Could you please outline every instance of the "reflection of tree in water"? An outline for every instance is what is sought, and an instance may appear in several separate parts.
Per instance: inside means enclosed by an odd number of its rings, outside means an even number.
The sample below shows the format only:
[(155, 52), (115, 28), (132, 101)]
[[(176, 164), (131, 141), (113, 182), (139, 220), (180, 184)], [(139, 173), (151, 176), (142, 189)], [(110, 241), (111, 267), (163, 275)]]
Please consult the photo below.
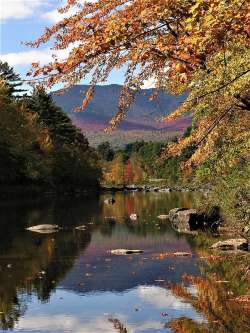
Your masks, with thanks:
[(0, 325), (1, 329), (5, 330), (12, 329), (17, 321), (18, 321), (19, 317), (25, 313), (26, 309), (26, 302), (22, 299), (18, 298), (15, 293), (11, 295), (12, 294), (8, 294), (0, 288)]
[[(142, 235), (154, 232), (163, 232), (154, 227), (157, 214), (164, 213), (175, 206), (183, 205), (184, 201), (174, 196), (169, 197), (164, 194), (155, 195), (138, 193), (135, 197), (132, 193), (127, 195), (115, 194), (116, 204), (112, 206), (103, 205), (104, 196), (99, 201), (95, 198), (86, 198), (55, 200), (47, 199), (43, 201), (6, 205), (0, 208), (0, 216), (4, 233), (0, 234), (0, 323), (2, 329), (13, 328), (18, 319), (26, 310), (26, 306), (30, 298), (34, 293), (43, 302), (47, 302), (56, 286), (71, 268), (80, 251), (87, 247), (91, 239), (91, 233), (87, 231), (83, 232), (75, 231), (73, 226), (94, 222), (87, 230), (98, 228), (102, 234), (111, 235), (114, 229), (114, 219), (108, 219), (103, 224), (103, 216), (109, 217), (114, 216), (116, 223), (125, 222), (130, 232)], [(45, 223), (52, 224), (58, 224), (64, 229), (52, 235), (40, 235), (23, 230), (28, 226)], [(138, 222), (133, 223), (127, 218), (134, 208), (140, 217)], [(183, 198), (189, 198), (189, 194), (184, 194)], [(151, 219), (148, 213), (153, 214)], [(13, 267), (8, 267), (9, 263)], [(143, 222), (147, 220), (147, 224)]]
[[(0, 327), (5, 330), (13, 328), (19, 317), (25, 313), (26, 305), (31, 295), (34, 294), (43, 302), (48, 301), (52, 292), (58, 283), (72, 267), (78, 254), (87, 247), (91, 240), (91, 232), (78, 232), (72, 229), (74, 225), (82, 224), (85, 217), (90, 218), (93, 213), (93, 208), (97, 212), (96, 205), (89, 205), (86, 212), (85, 205), (81, 202), (69, 205), (64, 201), (61, 206), (58, 201), (44, 206), (42, 203), (39, 210), (39, 204), (32, 209), (26, 206), (20, 206), (13, 215), (10, 209), (0, 210), (1, 217), (4, 217), (8, 242), (4, 242), (5, 234), (1, 233), (0, 239)], [(55, 224), (59, 222), (60, 218), (64, 219), (61, 224), (65, 229), (51, 235), (38, 234), (29, 232), (22, 230), (28, 225), (41, 224), (48, 223)], [(59, 212), (62, 208), (63, 213)]]
[(171, 288), (174, 294), (181, 297), (188, 302), (199, 312), (206, 318), (207, 322), (200, 323), (186, 317), (179, 318), (171, 321), (169, 325), (175, 333), (212, 333), (216, 332), (221, 333), (243, 333), (250, 332), (250, 297), (249, 286), (250, 282), (249, 265), (249, 254), (241, 255), (228, 256), (215, 260), (213, 256), (210, 257), (210, 263), (203, 267), (204, 273), (204, 277), (198, 277), (188, 276), (184, 277), (185, 281), (193, 284), (197, 289), (197, 295), (190, 293), (188, 288), (183, 285), (176, 285)]
[(35, 294), (43, 303), (49, 300), (51, 293), (58, 283), (72, 267), (75, 259), (80, 251), (87, 247), (91, 239), (91, 233), (82, 233), (77, 235), (72, 231), (59, 233), (53, 236), (54, 238), (46, 236), (29, 235), (20, 239), (16, 238), (16, 242), (15, 253), (11, 248), (8, 256), (12, 257), (26, 258), (23, 260), (17, 259), (11, 260), (13, 266), (10, 268), (7, 263), (2, 267), (0, 278), (0, 300), (1, 324), (2, 329), (11, 328), (20, 315), (25, 311), (25, 304), (28, 300), (24, 296)]
[[(114, 196), (115, 200), (115, 205), (102, 205), (102, 210), (105, 217), (113, 218), (118, 223), (125, 223), (130, 232), (144, 236), (149, 233), (160, 233), (164, 232), (164, 228), (173, 234), (177, 234), (167, 226), (165, 222), (157, 219), (157, 215), (164, 214), (168, 214), (169, 210), (176, 207), (192, 207), (194, 202), (194, 198), (196, 199), (202, 195), (195, 193), (170, 193), (172, 194), (164, 193), (128, 193), (126, 194), (117, 192)], [(135, 213), (139, 216), (138, 221), (130, 222), (129, 215)], [(107, 226), (106, 231), (112, 232), (112, 227)], [(157, 229), (157, 224), (161, 224), (161, 229)]]

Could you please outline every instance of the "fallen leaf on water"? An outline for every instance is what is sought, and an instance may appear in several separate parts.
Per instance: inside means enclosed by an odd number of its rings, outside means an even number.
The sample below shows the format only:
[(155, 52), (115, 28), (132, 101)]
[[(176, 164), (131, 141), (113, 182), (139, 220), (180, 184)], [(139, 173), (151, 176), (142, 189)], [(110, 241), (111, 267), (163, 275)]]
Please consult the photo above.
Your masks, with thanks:
[(161, 253), (157, 255), (155, 259), (160, 260), (162, 260), (169, 257), (179, 257), (192, 256), (192, 253), (188, 252), (167, 252), (165, 253)]

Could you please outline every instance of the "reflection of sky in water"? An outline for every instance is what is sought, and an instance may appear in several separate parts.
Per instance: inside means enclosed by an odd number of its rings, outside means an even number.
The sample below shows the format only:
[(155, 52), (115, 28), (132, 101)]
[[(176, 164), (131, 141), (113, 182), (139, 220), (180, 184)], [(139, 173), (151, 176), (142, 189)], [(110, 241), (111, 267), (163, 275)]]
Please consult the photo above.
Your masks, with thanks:
[[(80, 297), (76, 293), (62, 290), (58, 290), (52, 296), (49, 304), (39, 304), (35, 296), (32, 300), (33, 306), (29, 309), (14, 330), (28, 333), (29, 332), (41, 332), (45, 333), (49, 332), (58, 333), (68, 332), (81, 333), (108, 333), (117, 332), (109, 321), (110, 317), (119, 319), (123, 323), (125, 323), (129, 333), (151, 333), (170, 332), (164, 326), (169, 319), (184, 315), (197, 320), (201, 319), (192, 309), (190, 305), (173, 296), (171, 292), (160, 287), (154, 286), (141, 286), (124, 293), (113, 293), (107, 292), (103, 293), (89, 294)], [(161, 313), (167, 313), (168, 317), (163, 317)]]
[[(157, 215), (165, 213), (172, 207), (191, 205), (192, 197), (181, 194), (146, 194), (138, 193), (131, 195), (116, 194), (116, 205), (110, 206), (103, 205), (104, 196), (94, 199), (65, 202), (61, 201), (27, 206), (23, 205), (0, 209), (0, 216), (5, 225), (6, 232), (0, 239), (0, 293), (9, 309), (6, 313), (11, 315), (15, 306), (15, 296), (19, 299), (23, 298), (23, 309), (15, 320), (14, 332), (61, 333), (115, 333), (113, 325), (108, 319), (111, 317), (119, 319), (126, 327), (129, 333), (151, 333), (170, 332), (164, 325), (170, 319), (185, 316), (199, 320), (201, 319), (190, 305), (177, 298), (167, 289), (168, 283), (181, 283), (183, 273), (199, 275), (196, 256), (174, 258), (170, 257), (163, 260), (156, 259), (160, 253), (177, 251), (192, 252), (192, 247), (186, 236), (177, 234), (168, 224), (157, 219)], [(59, 224), (63, 229), (53, 235), (39, 235), (24, 230), (27, 226), (46, 223)], [(132, 256), (112, 256), (109, 251), (116, 248), (136, 248), (143, 249), (144, 253)], [(134, 212), (138, 212), (139, 220), (133, 223), (125, 217)], [(75, 232), (74, 226), (90, 222), (85, 231)], [(108, 216), (117, 216), (116, 222), (104, 218)], [(45, 271), (40, 280), (38, 272)], [(195, 294), (195, 288), (188, 290)], [(11, 269), (6, 267), (11, 262)], [(161, 313), (168, 313), (164, 317)], [(32, 291), (31, 296), (26, 296)]]

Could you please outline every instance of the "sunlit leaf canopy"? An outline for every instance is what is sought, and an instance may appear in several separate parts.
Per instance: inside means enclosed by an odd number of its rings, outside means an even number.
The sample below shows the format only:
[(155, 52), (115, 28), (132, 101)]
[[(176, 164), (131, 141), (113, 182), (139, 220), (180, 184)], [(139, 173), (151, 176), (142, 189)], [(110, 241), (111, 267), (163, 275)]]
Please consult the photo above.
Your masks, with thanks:
[[(107, 80), (112, 70), (126, 66), (126, 71), (123, 89), (120, 96), (118, 113), (110, 122), (109, 130), (114, 129), (125, 116), (130, 106), (133, 102), (135, 91), (140, 90), (146, 79), (155, 79), (156, 90), (163, 89), (175, 93), (191, 92), (187, 102), (175, 112), (173, 118), (187, 112), (194, 112), (194, 107), (204, 101), (209, 102), (212, 94), (217, 99), (216, 112), (207, 112), (207, 119), (203, 119), (199, 130), (185, 143), (199, 142), (219, 115), (219, 118), (226, 109), (232, 109), (237, 103), (241, 103), (241, 109), (245, 105), (241, 97), (242, 90), (249, 89), (249, 78), (250, 66), (249, 61), (250, 13), (250, 6), (249, 1), (237, 0), (225, 1), (213, 0), (209, 1), (203, 0), (192, 1), (186, 0), (100, 0), (85, 2), (78, 0), (68, 0), (66, 5), (58, 11), (62, 13), (68, 13), (68, 17), (63, 19), (52, 27), (46, 28), (44, 33), (37, 41), (27, 44), (33, 47), (37, 47), (52, 40), (55, 50), (71, 49), (67, 58), (62, 61), (56, 58), (50, 63), (44, 66), (34, 63), (30, 74), (50, 88), (59, 83), (63, 83), (65, 89), (77, 84), (88, 75), (92, 75), (91, 85), (78, 111), (84, 109), (93, 96), (95, 85)], [(199, 122), (199, 114), (194, 118)]]

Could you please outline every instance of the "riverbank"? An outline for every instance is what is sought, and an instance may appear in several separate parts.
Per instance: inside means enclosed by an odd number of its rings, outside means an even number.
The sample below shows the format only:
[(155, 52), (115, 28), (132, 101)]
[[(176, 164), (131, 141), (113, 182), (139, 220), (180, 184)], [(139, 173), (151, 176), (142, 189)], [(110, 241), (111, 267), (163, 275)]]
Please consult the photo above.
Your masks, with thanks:
[(100, 188), (96, 186), (94, 187), (82, 188), (62, 187), (64, 186), (56, 187), (49, 187), (46, 185), (33, 185), (30, 184), (26, 185), (8, 185), (0, 186), (0, 199), (3, 200), (20, 199), (24, 197), (28, 199), (31, 198), (38, 197), (36, 198), (43, 197), (67, 196), (71, 195), (75, 196), (93, 194), (97, 194), (100, 192)]
[(199, 187), (191, 186), (177, 186), (179, 185), (168, 187), (170, 186), (164, 186), (144, 185), (137, 185), (134, 184), (130, 185), (125, 185), (117, 186), (101, 185), (101, 191), (106, 192), (106, 191), (117, 192), (166, 192), (164, 193), (173, 192), (201, 192), (208, 193), (211, 188), (210, 186)]

